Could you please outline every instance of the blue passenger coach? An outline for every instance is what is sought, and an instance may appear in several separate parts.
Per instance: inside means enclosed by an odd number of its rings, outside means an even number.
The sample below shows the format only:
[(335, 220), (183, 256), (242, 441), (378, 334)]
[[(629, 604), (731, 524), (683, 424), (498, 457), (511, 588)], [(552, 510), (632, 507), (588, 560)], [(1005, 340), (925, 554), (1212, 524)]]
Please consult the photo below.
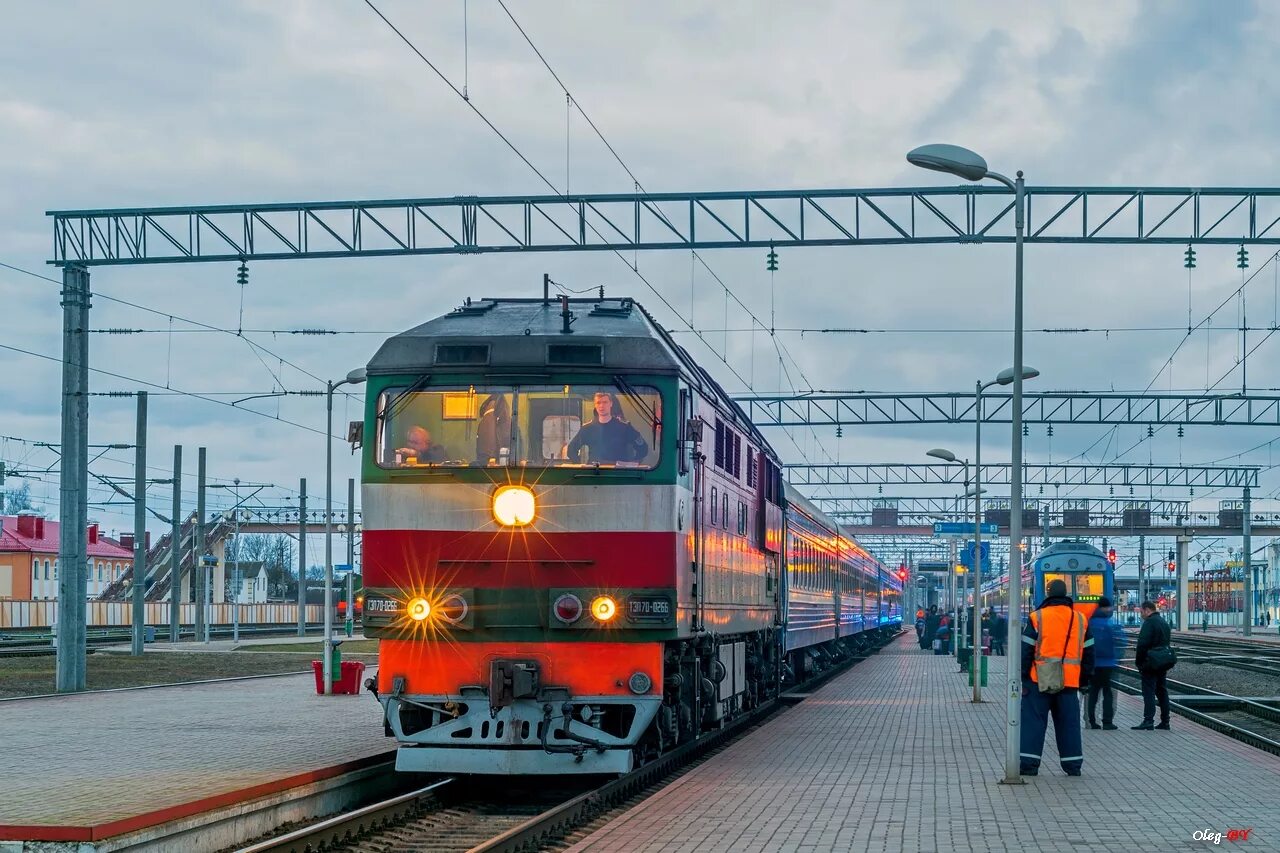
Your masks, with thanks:
[(785, 649), (793, 668), (808, 669), (813, 647), (835, 641), (858, 646), (867, 640), (862, 635), (901, 623), (902, 581), (828, 516), (788, 484), (786, 488), (784, 600)]

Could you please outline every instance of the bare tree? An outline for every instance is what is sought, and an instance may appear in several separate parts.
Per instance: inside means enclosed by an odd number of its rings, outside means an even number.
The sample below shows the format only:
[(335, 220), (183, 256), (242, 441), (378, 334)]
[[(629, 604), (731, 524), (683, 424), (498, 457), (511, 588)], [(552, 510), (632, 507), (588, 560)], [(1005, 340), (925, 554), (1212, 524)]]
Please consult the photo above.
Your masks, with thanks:
[(3, 513), (7, 515), (15, 515), (22, 511), (39, 509), (30, 498), (30, 482), (24, 482), (18, 488), (7, 490), (0, 494), (3, 499), (0, 503), (3, 507)]

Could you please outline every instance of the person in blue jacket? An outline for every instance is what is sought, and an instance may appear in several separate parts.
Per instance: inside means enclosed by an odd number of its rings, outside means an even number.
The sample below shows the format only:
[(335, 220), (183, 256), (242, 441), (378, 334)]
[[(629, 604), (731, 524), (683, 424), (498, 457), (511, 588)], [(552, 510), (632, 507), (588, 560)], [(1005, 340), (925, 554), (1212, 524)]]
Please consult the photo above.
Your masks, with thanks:
[[(1089, 622), (1089, 629), (1094, 641), (1094, 673), (1090, 683), (1087, 704), (1087, 715), (1090, 729), (1116, 730), (1118, 726), (1114, 725), (1115, 693), (1112, 678), (1126, 645), (1126, 638), (1121, 628), (1113, 619), (1112, 602), (1105, 597), (1101, 597)], [(1099, 694), (1102, 694), (1102, 726), (1097, 724), (1096, 709)]]

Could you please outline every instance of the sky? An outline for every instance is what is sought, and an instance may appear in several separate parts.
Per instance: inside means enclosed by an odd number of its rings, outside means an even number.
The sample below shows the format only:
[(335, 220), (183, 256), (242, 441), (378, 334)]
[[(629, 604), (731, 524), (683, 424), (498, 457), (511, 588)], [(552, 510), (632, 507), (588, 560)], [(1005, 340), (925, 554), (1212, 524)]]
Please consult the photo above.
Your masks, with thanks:
[[(59, 441), (60, 319), (47, 209), (570, 192), (654, 191), (943, 185), (952, 179), (910, 167), (903, 154), (920, 143), (951, 142), (979, 150), (997, 172), (1024, 170), (1030, 185), (1276, 186), (1277, 6), (1251, 2), (1017, 2), (607, 3), (376, 0), (376, 6), (450, 82), (446, 83), (361, 0), (114, 4), (56, 0), (11, 8), (0, 36), (0, 441), (0, 460), (31, 472), (31, 493), (48, 513), (57, 514), (56, 455), (34, 443)], [(184, 502), (194, 504), (194, 448), (208, 447), (210, 481), (270, 484), (254, 500), (281, 506), (306, 478), (314, 507), (324, 482), (324, 403), (316, 396), (242, 398), (284, 390), (309, 392), (365, 363), (384, 337), (450, 310), (465, 296), (536, 296), (544, 272), (571, 289), (598, 287), (642, 301), (731, 390), (963, 391), (1011, 363), (1012, 248), (993, 245), (782, 250), (778, 274), (767, 274), (762, 250), (734, 250), (644, 253), (635, 259), (652, 289), (621, 260), (604, 252), (255, 263), (242, 290), (233, 264), (95, 268), (91, 350), (94, 392), (150, 390), (150, 476), (169, 477), (173, 444), (185, 446)], [(1039, 390), (1201, 390), (1225, 374), (1221, 387), (1240, 387), (1238, 299), (1214, 316), (1215, 331), (1181, 332), (1242, 285), (1233, 247), (1201, 247), (1196, 271), (1183, 269), (1181, 247), (1032, 247), (1027, 250), (1026, 327), (1145, 330), (1026, 335), (1026, 362), (1040, 368)], [(1160, 431), (1034, 427), (1025, 444), (1029, 461), (1236, 462), (1265, 466), (1257, 507), (1274, 510), (1280, 475), (1270, 469), (1280, 436), (1263, 428)], [(933, 446), (970, 447), (971, 427), (894, 427), (770, 433), (786, 461), (910, 462)], [(1254, 342), (1277, 324), (1277, 263), (1256, 246), (1245, 297)], [(91, 399), (91, 444), (133, 443), (133, 400), (99, 395)], [(1264, 342), (1248, 360), (1249, 390), (1275, 392), (1280, 342)], [(131, 513), (95, 481), (90, 515), (112, 530), (131, 530)], [(131, 451), (105, 448), (91, 469), (102, 477), (132, 477)], [(343, 444), (334, 442), (338, 506), (357, 465)], [(1008, 459), (1008, 429), (987, 429), (984, 458)], [(722, 287), (781, 333), (722, 331), (756, 325)], [(886, 330), (862, 336), (800, 332), (834, 325)], [(336, 423), (359, 417), (358, 398), (338, 397)], [(169, 486), (154, 485), (149, 498), (167, 513)], [(1196, 494), (1197, 507), (1214, 508), (1221, 494)], [(514, 17), (560, 80), (550, 73), (513, 21)], [(1203, 542), (1220, 557), (1234, 541)], [(228, 506), (226, 490), (214, 490), (211, 507)], [(340, 335), (296, 335), (298, 329), (329, 329)]]

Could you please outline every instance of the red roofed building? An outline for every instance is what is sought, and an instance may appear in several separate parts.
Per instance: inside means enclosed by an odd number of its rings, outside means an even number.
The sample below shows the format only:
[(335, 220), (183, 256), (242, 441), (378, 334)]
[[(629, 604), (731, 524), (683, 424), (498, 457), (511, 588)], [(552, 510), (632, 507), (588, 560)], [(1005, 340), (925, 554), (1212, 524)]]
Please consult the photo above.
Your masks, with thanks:
[[(32, 514), (0, 517), (0, 599), (39, 600), (58, 598), (58, 560), (60, 523)], [(123, 543), (103, 536), (96, 523), (89, 525), (87, 532), (88, 578), (87, 597), (96, 598), (133, 563), (132, 536), (125, 535)]]

